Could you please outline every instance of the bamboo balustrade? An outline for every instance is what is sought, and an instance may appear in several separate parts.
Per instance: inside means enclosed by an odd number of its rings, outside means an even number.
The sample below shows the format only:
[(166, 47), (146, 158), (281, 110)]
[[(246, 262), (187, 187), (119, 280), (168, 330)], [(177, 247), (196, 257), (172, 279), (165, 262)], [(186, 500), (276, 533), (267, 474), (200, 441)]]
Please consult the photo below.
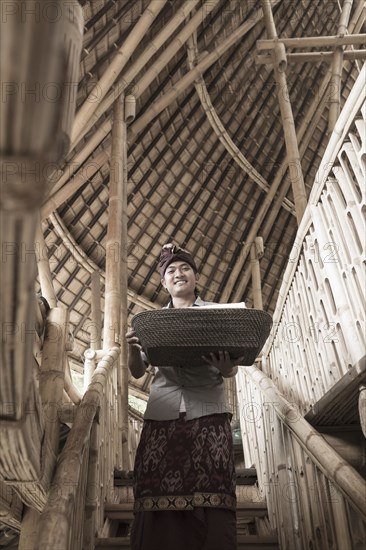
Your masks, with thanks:
[(357, 228), (365, 227), (363, 213), (366, 207), (364, 154), (366, 149), (365, 130), (366, 122), (364, 81), (366, 76), (366, 64), (354, 86), (337, 123), (316, 176), (309, 206), (299, 229), (284, 277), (276, 310), (274, 314), (274, 329), (264, 351), (268, 359), (266, 371), (287, 398), (298, 403), (304, 413), (365, 354), (365, 315), (366, 291), (364, 266), (365, 256), (365, 240)]
[[(42, 514), (39, 535), (39, 550), (58, 548), (72, 549), (72, 534), (71, 527), (74, 512), (78, 514), (81, 510), (76, 510), (75, 505), (79, 490), (81, 490), (80, 481), (82, 477), (82, 470), (87, 470), (83, 466), (85, 457), (89, 450), (90, 432), (97, 413), (101, 427), (101, 435), (99, 443), (105, 451), (99, 457), (99, 477), (101, 492), (98, 500), (99, 504), (103, 502), (105, 497), (111, 497), (113, 473), (111, 446), (108, 440), (116, 436), (107, 431), (110, 424), (109, 418), (111, 399), (110, 391), (112, 372), (116, 365), (120, 353), (119, 347), (115, 347), (104, 353), (103, 358), (99, 361), (91, 383), (80, 404), (77, 409), (73, 425), (57, 464), (47, 503)], [(104, 352), (98, 352), (99, 357)]]
[(361, 548), (366, 536), (366, 508), (365, 503), (366, 481), (353, 467), (349, 465), (303, 417), (297, 405), (286, 400), (267, 376), (255, 367), (240, 367), (237, 379), (239, 407), (245, 462), (247, 466), (256, 465), (259, 487), (266, 499), (272, 529), (277, 529), (281, 549), (306, 548)]

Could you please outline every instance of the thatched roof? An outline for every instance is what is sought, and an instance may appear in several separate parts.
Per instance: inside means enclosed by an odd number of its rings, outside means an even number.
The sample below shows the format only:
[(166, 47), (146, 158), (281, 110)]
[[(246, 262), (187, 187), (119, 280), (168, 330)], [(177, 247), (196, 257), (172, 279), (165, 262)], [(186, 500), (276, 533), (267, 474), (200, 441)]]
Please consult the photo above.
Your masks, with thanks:
[[(258, 41), (267, 38), (260, 1), (227, 0), (190, 2), (182, 0), (82, 0), (85, 30), (77, 95), (77, 114), (74, 138), (75, 147), (69, 153), (64, 167), (63, 187), (74, 181), (74, 191), (53, 204), (45, 203), (43, 227), (58, 301), (70, 309), (75, 345), (73, 353), (76, 362), (89, 344), (88, 324), (91, 306), (91, 273), (95, 268), (104, 274), (107, 222), (112, 110), (110, 105), (89, 129), (90, 106), (103, 88), (103, 79), (119, 56), (125, 63), (121, 76), (134, 74), (124, 92), (136, 96), (136, 118), (128, 127), (128, 231), (129, 313), (133, 314), (147, 307), (159, 307), (167, 302), (167, 295), (161, 285), (156, 263), (161, 246), (172, 240), (195, 254), (201, 273), (199, 287), (203, 298), (220, 302), (243, 301), (252, 306), (250, 246), (256, 236), (264, 237), (265, 251), (260, 263), (264, 309), (273, 313), (282, 278), (297, 231), (293, 192), (286, 168), (286, 149), (278, 95), (284, 92), (276, 84), (272, 65), (262, 59), (269, 51), (258, 51)], [(331, 57), (323, 61), (298, 61), (289, 58), (286, 75), (298, 141), (306, 193), (310, 193), (316, 172), (329, 138), (328, 120), (333, 91), (329, 84), (332, 66)], [(271, 3), (279, 38), (332, 36), (337, 34), (340, 15), (339, 2), (321, 0), (284, 0)], [(341, 107), (359, 73), (360, 61), (344, 58), (341, 85)], [(160, 33), (183, 6), (187, 15), (176, 22), (171, 35), (147, 62), (143, 56), (147, 48), (155, 49)], [(360, 2), (353, 3), (348, 29), (351, 34), (361, 33), (365, 14)], [(133, 33), (148, 6), (159, 12), (147, 30)], [(196, 29), (187, 42), (175, 40), (200, 7)], [(334, 44), (297, 49), (287, 46), (287, 52), (334, 51)], [(180, 90), (181, 80), (189, 74), (196, 76), (189, 85)], [(203, 61), (215, 55), (217, 59), (200, 71)], [(167, 59), (156, 68), (154, 64), (163, 51)], [(88, 130), (76, 143), (76, 129)], [(113, 94), (121, 83), (120, 75), (111, 89)], [(345, 46), (348, 52), (365, 46)], [(137, 73), (132, 69), (142, 60), (141, 67)], [(145, 82), (153, 65), (152, 78)], [(270, 188), (273, 196), (267, 204)], [(130, 51), (131, 36), (135, 43)], [(224, 47), (236, 38), (226, 51)]]

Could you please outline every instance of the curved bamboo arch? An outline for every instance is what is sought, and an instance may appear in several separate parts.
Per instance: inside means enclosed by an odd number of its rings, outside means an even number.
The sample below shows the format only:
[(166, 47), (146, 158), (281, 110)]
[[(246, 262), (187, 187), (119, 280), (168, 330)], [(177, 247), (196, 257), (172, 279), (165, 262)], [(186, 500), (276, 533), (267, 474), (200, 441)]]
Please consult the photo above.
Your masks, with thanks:
[[(195, 88), (210, 125), (220, 141), (232, 158), (244, 172), (266, 192), (271, 188), (269, 184), (244, 156), (232, 140), (220, 119), (211, 101), (203, 76), (201, 75), (195, 82)], [(187, 40), (187, 47), (189, 70), (193, 69), (198, 56), (197, 42), (196, 37), (196, 32)], [(294, 214), (295, 205), (285, 197), (282, 206), (291, 213)], [(260, 20), (259, 14), (252, 20), (252, 27)]]

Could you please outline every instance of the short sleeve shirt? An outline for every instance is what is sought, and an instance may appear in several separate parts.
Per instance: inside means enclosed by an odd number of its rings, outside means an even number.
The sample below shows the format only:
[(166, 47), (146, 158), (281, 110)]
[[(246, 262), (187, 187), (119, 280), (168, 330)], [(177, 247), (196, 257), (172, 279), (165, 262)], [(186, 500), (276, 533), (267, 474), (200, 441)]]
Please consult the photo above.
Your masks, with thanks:
[[(145, 414), (145, 419), (160, 420), (170, 420), (178, 418), (183, 396), (186, 412), (186, 416), (188, 420), (212, 414), (231, 412), (226, 396), (224, 380), (219, 370), (211, 365), (203, 364), (202, 366), (166, 367), (161, 368), (155, 367), (156, 374), (151, 386), (150, 394)], [(198, 297), (192, 307), (199, 307), (203, 305), (215, 305), (211, 302), (205, 302)], [(145, 353), (142, 358), (147, 362)]]

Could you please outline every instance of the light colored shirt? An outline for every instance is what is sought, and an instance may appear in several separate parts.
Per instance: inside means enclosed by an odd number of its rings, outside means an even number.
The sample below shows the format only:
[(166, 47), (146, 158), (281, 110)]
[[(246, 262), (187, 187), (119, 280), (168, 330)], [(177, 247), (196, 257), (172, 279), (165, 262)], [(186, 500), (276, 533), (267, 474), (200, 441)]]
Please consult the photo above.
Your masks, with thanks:
[[(203, 364), (202, 366), (162, 367), (155, 367), (156, 375), (151, 385), (150, 395), (144, 417), (153, 420), (170, 420), (178, 418), (180, 412), (185, 411), (188, 420), (212, 414), (231, 412), (225, 394), (224, 379), (218, 369), (208, 364)], [(213, 302), (205, 302), (198, 297), (192, 307), (199, 307), (205, 305), (213, 305)], [(142, 354), (144, 361), (147, 362), (146, 354)]]

